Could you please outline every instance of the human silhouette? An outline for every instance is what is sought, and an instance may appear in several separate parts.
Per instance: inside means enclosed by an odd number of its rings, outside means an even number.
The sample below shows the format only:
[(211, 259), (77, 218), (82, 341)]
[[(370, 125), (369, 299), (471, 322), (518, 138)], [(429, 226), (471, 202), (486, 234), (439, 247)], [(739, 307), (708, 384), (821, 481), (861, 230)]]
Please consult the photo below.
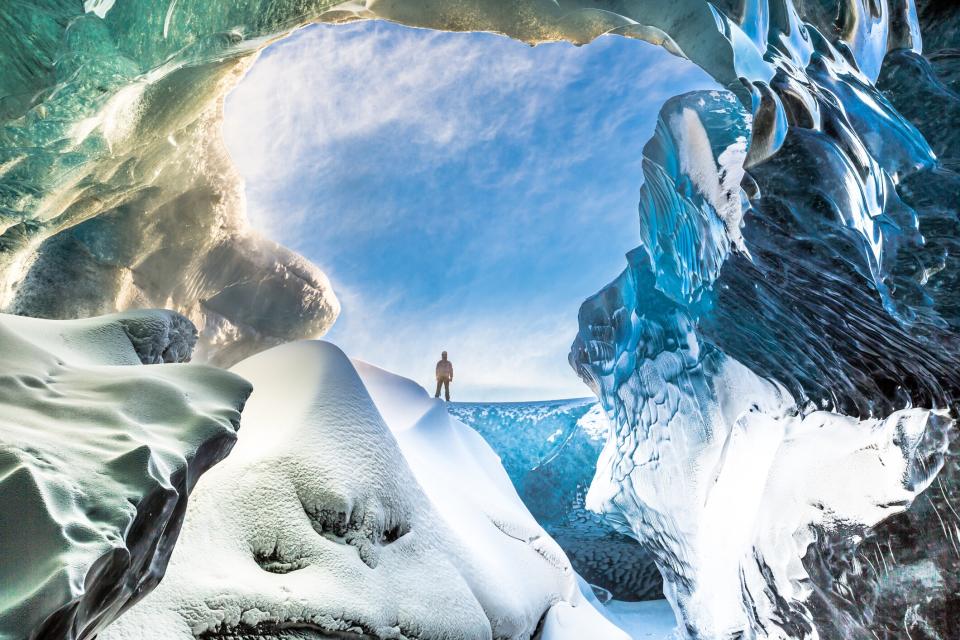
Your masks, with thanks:
[(453, 379), (453, 369), (452, 362), (449, 361), (447, 351), (442, 352), (441, 360), (437, 362), (436, 369), (436, 375), (437, 383), (435, 397), (439, 399), (442, 386), (445, 391), (445, 397), (446, 401), (450, 401), (450, 384)]

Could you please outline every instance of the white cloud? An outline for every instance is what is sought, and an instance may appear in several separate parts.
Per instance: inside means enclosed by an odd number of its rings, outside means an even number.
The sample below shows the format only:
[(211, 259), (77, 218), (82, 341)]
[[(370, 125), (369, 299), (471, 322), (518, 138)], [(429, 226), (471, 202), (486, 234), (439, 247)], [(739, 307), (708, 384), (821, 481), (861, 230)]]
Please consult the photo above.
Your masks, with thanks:
[[(628, 42), (635, 52), (653, 52), (651, 59), (628, 70), (598, 66), (596, 51), (612, 43), (604, 38), (584, 49), (557, 42), (533, 49), (489, 34), (445, 34), (378, 23), (310, 27), (267, 51), (228, 99), (224, 131), (228, 147), (247, 183), (251, 221), (277, 240), (301, 250), (325, 266), (344, 309), (329, 337), (351, 355), (431, 385), (433, 366), (441, 350), (448, 349), (457, 369), (455, 398), (512, 400), (585, 396), (589, 393), (565, 361), (575, 332), (578, 303), (615, 276), (635, 234), (636, 197), (640, 186), (639, 149), (652, 132), (656, 111), (665, 99), (703, 79), (689, 63), (667, 56), (646, 43)], [(394, 278), (363, 282), (355, 266), (370, 255), (345, 256), (337, 244), (371, 236), (391, 243), (393, 231), (417, 215), (428, 216), (417, 229), (424, 244), (449, 242), (474, 259), (452, 264), (437, 289), (411, 303), (411, 283)], [(427, 199), (444, 198), (456, 207), (444, 170), (455, 160), (465, 184), (483, 186), (503, 210), (491, 211), (487, 225), (458, 213), (436, 221), (437, 209), (420, 211), (379, 183), (402, 187), (405, 176)], [(559, 189), (577, 173), (593, 173), (592, 160), (605, 149), (598, 143), (632, 150), (609, 179), (600, 174), (591, 193), (576, 194), (576, 205)], [(586, 258), (605, 265), (595, 287), (585, 291), (581, 273), (575, 286), (560, 272), (545, 291), (531, 283), (556, 266), (556, 253), (574, 270)], [(597, 99), (565, 104), (577, 82), (588, 82)], [(591, 247), (581, 229), (601, 230), (616, 226), (616, 236)], [(331, 240), (319, 248), (302, 242), (316, 230)], [(515, 281), (491, 284), (487, 269), (511, 274)], [(464, 300), (476, 288), (495, 300)], [(403, 277), (425, 279), (433, 276), (404, 272)], [(617, 138), (626, 128), (630, 141)]]
[[(321, 181), (351, 171), (371, 176), (399, 158), (416, 160), (408, 169), (423, 172), (452, 158), (476, 153), (467, 167), (471, 181), (503, 188), (522, 183), (529, 189), (549, 188), (551, 177), (590, 156), (590, 140), (606, 136), (634, 112), (659, 103), (674, 92), (650, 90), (650, 101), (640, 105), (627, 104), (611, 118), (596, 122), (597, 105), (582, 105), (579, 118), (569, 123), (563, 153), (524, 159), (511, 172), (486, 162), (476, 148), (492, 141), (513, 143), (522, 150), (536, 133), (534, 125), (562, 109), (563, 89), (583, 78), (589, 58), (584, 49), (564, 43), (541, 44), (533, 55), (526, 46), (492, 34), (447, 34), (375, 22), (336, 26), (315, 25), (268, 49), (228, 99), (224, 129), (227, 146), (248, 183), (251, 221), (257, 226), (280, 234), (279, 241), (292, 241), (298, 231), (283, 203), (273, 202), (276, 192), (301, 188), (304, 180)], [(673, 79), (690, 64), (661, 54), (642, 77), (626, 78), (614, 71), (591, 78), (602, 95), (616, 95), (625, 82), (645, 87)], [(368, 141), (368, 158), (343, 157), (343, 149), (357, 140)], [(383, 219), (366, 217), (349, 223), (383, 225)], [(337, 225), (344, 221), (338, 211), (323, 222)], [(637, 48), (653, 46), (631, 41)], [(306, 218), (316, 221), (316, 210)], [(389, 215), (385, 207), (377, 215)]]
[[(412, 143), (427, 143), (454, 156), (480, 141), (493, 139), (505, 133), (522, 137), (542, 107), (537, 98), (544, 89), (560, 87), (570, 82), (579, 68), (569, 60), (576, 57), (575, 48), (558, 43), (547, 65), (534, 68), (534, 60), (513, 55), (503, 47), (477, 47), (475, 39), (419, 30), (359, 25), (312, 27), (269, 50), (230, 96), (225, 129), (228, 147), (246, 177), (278, 180), (298, 171), (293, 164), (277, 166), (270, 161), (281, 152), (291, 158), (308, 157), (334, 165), (338, 158), (318, 156), (314, 153), (348, 137), (374, 137), (380, 129), (401, 127), (406, 130)], [(522, 108), (494, 118), (480, 106), (521, 93), (529, 95)], [(271, 136), (250, 135), (250, 123), (270, 123)], [(302, 123), (310, 123), (314, 128), (304, 131)], [(363, 100), (351, 99), (359, 92)]]

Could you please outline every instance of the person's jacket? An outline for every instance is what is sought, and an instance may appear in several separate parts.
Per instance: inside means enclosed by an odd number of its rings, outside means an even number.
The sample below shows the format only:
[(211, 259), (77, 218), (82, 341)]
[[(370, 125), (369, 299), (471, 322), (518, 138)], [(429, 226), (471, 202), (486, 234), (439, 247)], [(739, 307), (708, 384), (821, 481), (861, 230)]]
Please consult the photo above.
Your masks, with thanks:
[(453, 371), (452, 362), (448, 360), (439, 360), (436, 366), (436, 376), (437, 380), (447, 380), (452, 381), (453, 375)]

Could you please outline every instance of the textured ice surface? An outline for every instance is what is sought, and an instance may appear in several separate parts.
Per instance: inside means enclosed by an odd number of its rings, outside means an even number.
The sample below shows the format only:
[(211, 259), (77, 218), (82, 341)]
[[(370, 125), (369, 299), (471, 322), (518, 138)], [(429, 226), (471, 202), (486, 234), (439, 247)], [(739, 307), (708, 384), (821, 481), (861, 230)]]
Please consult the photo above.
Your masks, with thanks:
[[(268, 346), (325, 332), (340, 309), (325, 275), (303, 258), (256, 234), (247, 227), (242, 184), (221, 141), (222, 97), (250, 64), (251, 47), (237, 47), (242, 29), (225, 11), (219, 18), (229, 23), (205, 31), (197, 21), (173, 13), (177, 3), (86, 3), (70, 0), (5, 3), (0, 28), (0, 124), (0, 310), (39, 317), (68, 318), (102, 314), (130, 308), (168, 307), (184, 313), (200, 328), (197, 358), (227, 365)], [(180, 3), (181, 13), (191, 5)]]
[[(302, 23), (379, 17), (435, 29), (496, 31), (530, 43), (563, 39), (582, 44), (605, 32), (650, 40), (700, 65), (731, 92), (672, 101), (654, 143), (671, 154), (645, 167), (640, 249), (632, 253), (624, 276), (585, 307), (573, 362), (598, 392), (618, 434), (603, 469), (617, 469), (615, 451), (653, 450), (665, 466), (700, 460), (745, 419), (767, 421), (783, 441), (817, 423), (844, 446), (888, 434), (932, 414), (937, 424), (917, 445), (930, 467), (905, 478), (907, 499), (938, 469), (944, 411), (955, 413), (958, 359), (956, 115), (957, 6), (928, 0), (742, 0), (598, 3), (588, 0), (372, 0), (339, 4), (317, 0), (253, 0), (221, 2), (9, 1), (0, 26), (0, 262), (4, 308), (56, 316), (160, 303), (181, 309), (202, 326), (199, 353), (225, 363), (266, 344), (323, 331), (337, 311), (323, 276), (291, 255), (251, 237), (245, 226), (238, 180), (224, 158), (217, 128), (220, 99), (260, 48)], [(774, 610), (758, 609), (737, 582), (707, 585), (695, 621), (675, 597), (688, 636), (709, 635), (713, 623), (749, 627), (749, 634), (817, 636), (806, 603), (815, 608), (816, 625), (842, 638), (887, 633), (888, 619), (917, 630), (932, 625), (920, 602), (881, 604), (884, 620), (876, 624), (871, 603), (853, 606), (845, 584), (867, 584), (859, 592), (886, 593), (845, 530), (827, 527), (805, 566), (823, 565), (811, 598), (802, 579), (768, 557), (763, 602), (775, 602)], [(952, 461), (941, 492), (900, 520), (897, 534), (914, 562), (932, 547), (939, 572), (950, 567), (943, 552), (956, 544), (956, 484)], [(598, 478), (598, 496), (622, 487), (627, 497), (609, 510), (612, 521), (642, 538), (662, 539), (661, 549), (698, 546), (696, 532), (663, 530), (692, 507), (665, 494), (649, 498), (670, 513), (649, 531), (638, 527), (638, 515), (650, 510), (629, 480), (630, 462), (616, 477)], [(694, 569), (672, 559), (661, 567), (680, 591), (695, 593)], [(670, 434), (677, 458), (659, 457), (662, 434)], [(855, 514), (866, 524), (875, 514), (861, 508), (879, 496), (864, 494)], [(732, 591), (744, 596), (736, 606), (714, 611)], [(276, 301), (264, 292), (279, 282), (283, 293)], [(908, 455), (912, 436), (895, 443)], [(828, 412), (808, 424), (815, 408)], [(727, 398), (730, 387), (748, 396)], [(940, 540), (924, 537), (940, 526)], [(702, 482), (699, 465), (689, 481)]]
[(162, 364), (146, 367), (140, 363), (175, 362), (188, 358), (196, 331), (184, 318), (166, 311), (142, 311), (86, 320), (52, 321), (0, 315), (0, 564), (0, 638), (49, 640), (89, 638), (158, 584), (180, 529), (188, 495), (201, 473), (223, 458), (234, 444), (241, 407), (251, 388), (234, 374), (202, 365)]
[(601, 516), (585, 508), (586, 493), (595, 472), (597, 459), (607, 438), (609, 422), (595, 399), (520, 403), (452, 403), (447, 405), (449, 413), (479, 432), (497, 453), (524, 503), (547, 532), (564, 550), (575, 570), (589, 583), (610, 591), (613, 597), (622, 600), (663, 599), (661, 580), (651, 555), (632, 538), (614, 530)]
[[(801, 108), (814, 100), (803, 86), (806, 63), (817, 48), (835, 59), (842, 54), (806, 34), (790, 2), (724, 0), (597, 4), (591, 0), (400, 0), (339, 3), (322, 0), (250, 0), (235, 3), (87, 0), (8, 1), (0, 27), (0, 219), (0, 308), (33, 316), (70, 317), (148, 306), (174, 307), (200, 326), (199, 357), (227, 364), (268, 345), (324, 332), (339, 309), (324, 274), (297, 256), (257, 236), (247, 228), (242, 186), (222, 146), (220, 127), (222, 98), (267, 43), (306, 23), (378, 17), (434, 29), (496, 31), (530, 43), (559, 40), (583, 43), (608, 32), (645, 39), (695, 61), (762, 115), (753, 131), (754, 161), (773, 151), (784, 136), (784, 107), (768, 88), (778, 72)], [(891, 0), (878, 9), (872, 0), (858, 0), (843, 4), (840, 21), (833, 3), (804, 2), (804, 17), (839, 42), (872, 80), (886, 50), (899, 47), (919, 49), (919, 37), (908, 0)], [(717, 205), (736, 174), (704, 194)], [(737, 211), (723, 204), (732, 231)]]
[[(951, 514), (952, 463), (937, 507), (930, 499), (871, 533), (867, 528), (907, 508), (939, 471), (956, 408), (958, 352), (955, 277), (957, 200), (949, 133), (938, 143), (941, 163), (919, 129), (897, 110), (897, 80), (904, 111), (927, 114), (902, 77), (912, 68), (946, 113), (954, 103), (918, 53), (920, 26), (912, 4), (841, 8), (839, 23), (830, 26), (831, 7), (804, 2), (799, 13), (787, 3), (769, 14), (757, 3), (733, 7), (719, 19), (739, 50), (760, 42), (763, 62), (774, 74), (765, 80), (752, 58), (737, 67), (752, 81), (750, 110), (714, 92), (689, 94), (665, 103), (655, 137), (646, 148), (640, 214), (642, 244), (628, 256), (628, 268), (617, 280), (583, 306), (570, 362), (597, 392), (614, 425), (587, 502), (633, 532), (655, 552), (669, 596), (689, 637), (872, 637), (899, 633), (894, 627), (957, 635), (947, 615), (931, 623), (921, 610), (943, 611), (945, 596), (932, 608), (918, 592), (894, 602), (889, 585), (902, 570), (905, 585), (931, 570), (924, 556), (941, 558), (928, 584), (954, 565), (943, 558), (953, 534), (939, 513)], [(716, 189), (736, 157), (745, 157), (740, 211), (731, 216), (736, 189)], [(922, 8), (938, 33), (957, 34), (952, 11)], [(887, 49), (895, 49), (892, 74), (880, 67)], [(750, 125), (747, 148), (730, 139)], [(894, 540), (911, 566), (898, 569)], [(876, 556), (878, 534), (887, 544), (887, 557)], [(684, 142), (670, 125), (683, 121)], [(856, 548), (863, 535), (871, 536), (870, 544)], [(879, 76), (887, 94), (872, 85)], [(929, 114), (916, 123), (929, 128)]]
[(336, 346), (321, 342), (299, 342), (275, 348), (241, 362), (232, 370), (253, 382), (255, 390), (244, 410), (242, 436), (230, 457), (206, 476), (195, 492), (167, 576), (157, 590), (100, 635), (106, 640), (262, 637), (266, 638), (335, 637), (447, 639), (530, 638), (544, 619), (543, 639), (578, 640), (587, 637), (627, 640), (582, 597), (569, 561), (524, 507), (495, 454), (477, 433), (449, 416), (443, 405), (414, 383), (362, 363), (353, 364)]
[[(654, 554), (664, 578), (664, 589), (690, 637), (727, 638), (750, 629), (762, 630), (760, 637), (815, 637), (816, 631), (805, 604), (812, 588), (801, 560), (819, 530), (861, 536), (867, 527), (906, 507), (918, 491), (925, 488), (937, 466), (937, 449), (929, 458), (916, 451), (928, 425), (937, 429), (949, 420), (941, 414), (921, 409), (898, 410), (885, 419), (858, 420), (827, 411), (799, 412), (787, 393), (716, 350), (678, 332), (678, 326), (648, 315), (636, 317), (634, 340), (641, 339), (655, 355), (623, 355), (621, 362), (634, 359), (607, 410), (617, 418), (617, 428), (604, 449), (586, 505), (608, 514), (609, 519), (632, 531)], [(619, 375), (594, 364), (589, 372), (602, 386)]]
[[(840, 596), (832, 600), (840, 606), (833, 616), (839, 622), (870, 620), (869, 630), (885, 640), (905, 637), (946, 640), (960, 633), (956, 612), (960, 610), (960, 571), (958, 500), (960, 478), (956, 455), (952, 450), (942, 471), (932, 487), (904, 516), (892, 519), (876, 529), (856, 554), (832, 547), (816, 550), (808, 564), (829, 577), (822, 581)], [(905, 201), (917, 211), (928, 251), (940, 258), (931, 266), (925, 266), (922, 275), (940, 313), (954, 331), (958, 314), (957, 239), (960, 235), (957, 212), (960, 201), (960, 180), (955, 172), (960, 165), (960, 139), (958, 135), (960, 58), (956, 55), (960, 39), (957, 4), (921, 2), (919, 15), (924, 42), (923, 55), (910, 51), (894, 51), (885, 59), (877, 84), (894, 107), (916, 125), (937, 155), (941, 166), (903, 177), (897, 189)]]

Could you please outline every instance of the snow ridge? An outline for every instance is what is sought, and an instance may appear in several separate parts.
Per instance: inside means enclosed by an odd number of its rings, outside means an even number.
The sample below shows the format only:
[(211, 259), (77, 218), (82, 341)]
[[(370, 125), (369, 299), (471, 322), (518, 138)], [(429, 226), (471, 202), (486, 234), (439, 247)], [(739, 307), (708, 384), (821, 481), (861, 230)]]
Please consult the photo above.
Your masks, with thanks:
[(0, 315), (0, 516), (0, 544), (5, 560), (0, 566), (0, 638), (81, 640), (94, 637), (104, 626), (154, 588), (162, 576), (180, 528), (188, 496), (200, 475), (227, 455), (235, 441), (240, 412), (251, 387), (232, 373), (199, 365), (169, 364), (144, 367), (141, 362), (185, 359), (195, 330), (186, 319), (165, 311), (145, 311), (79, 321), (48, 321)]

